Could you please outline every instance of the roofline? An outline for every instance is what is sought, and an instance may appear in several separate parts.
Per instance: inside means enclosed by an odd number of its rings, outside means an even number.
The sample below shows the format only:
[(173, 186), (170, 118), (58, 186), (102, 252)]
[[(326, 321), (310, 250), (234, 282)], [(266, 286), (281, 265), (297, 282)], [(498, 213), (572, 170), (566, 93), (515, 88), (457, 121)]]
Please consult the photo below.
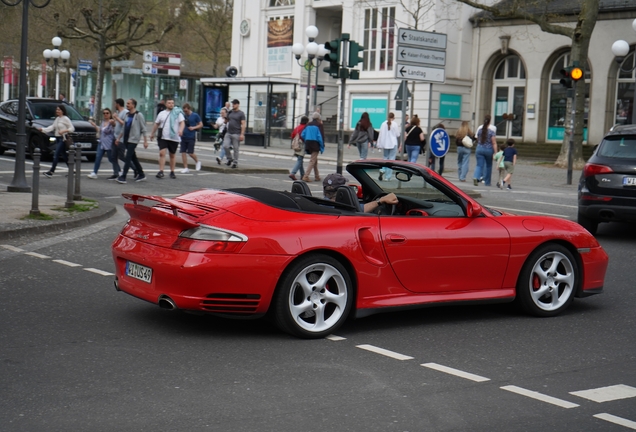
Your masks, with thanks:
[(259, 84), (266, 83), (289, 84), (300, 84), (300, 80), (296, 79), (289, 78), (267, 77), (217, 77), (215, 78), (201, 78), (200, 80), (201, 84), (229, 83)]

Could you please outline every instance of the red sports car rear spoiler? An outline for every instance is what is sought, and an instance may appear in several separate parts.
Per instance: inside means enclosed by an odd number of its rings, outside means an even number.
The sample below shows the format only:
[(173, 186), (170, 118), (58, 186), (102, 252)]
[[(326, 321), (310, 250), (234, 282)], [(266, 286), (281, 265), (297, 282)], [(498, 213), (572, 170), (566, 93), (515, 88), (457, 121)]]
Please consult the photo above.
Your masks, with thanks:
[(200, 217), (206, 215), (206, 211), (195, 206), (178, 201), (158, 196), (148, 196), (124, 193), (122, 195), (125, 199), (132, 200), (136, 206), (138, 202), (149, 201), (154, 201), (166, 205), (170, 207), (174, 216), (178, 217), (178, 209), (195, 217)]

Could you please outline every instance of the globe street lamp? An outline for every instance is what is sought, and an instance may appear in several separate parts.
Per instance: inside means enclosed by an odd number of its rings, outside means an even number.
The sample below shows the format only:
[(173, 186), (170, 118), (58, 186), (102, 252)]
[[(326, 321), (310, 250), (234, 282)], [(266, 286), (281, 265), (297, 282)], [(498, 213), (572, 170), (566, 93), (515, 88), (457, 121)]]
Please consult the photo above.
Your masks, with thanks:
[(53, 59), (55, 80), (55, 99), (59, 99), (59, 77), (57, 69), (60, 57), (65, 65), (70, 57), (70, 52), (66, 50), (60, 51), (59, 48), (62, 43), (62, 38), (55, 36), (57, 37), (52, 38), (53, 50), (47, 49), (43, 51), (43, 55), (48, 65), (49, 60)]
[[(292, 47), (292, 51), (299, 65), (303, 67), (308, 71), (306, 103), (305, 115), (309, 116), (310, 97), (311, 85), (311, 70), (319, 66), (328, 52), (325, 48), (323, 44), (318, 44), (314, 41), (319, 33), (318, 27), (312, 25), (307, 27), (305, 32), (309, 42), (306, 46), (301, 43), (295, 43)], [(307, 59), (304, 63), (300, 61), (302, 54), (306, 51), (307, 53)], [(318, 74), (316, 70), (316, 87), (315, 92), (317, 89)], [(314, 92), (314, 105), (316, 104), (316, 94)]]
[[(624, 40), (616, 40), (613, 44), (611, 49), (616, 58), (615, 60), (619, 63), (619, 71), (630, 74), (636, 70), (636, 52), (633, 52), (631, 58), (631, 64), (626, 64), (625, 60), (630, 51), (630, 44)], [(632, 96), (632, 111), (631, 124), (636, 124), (636, 82), (635, 80)], [(636, 18), (632, 23), (632, 28), (636, 33)]]

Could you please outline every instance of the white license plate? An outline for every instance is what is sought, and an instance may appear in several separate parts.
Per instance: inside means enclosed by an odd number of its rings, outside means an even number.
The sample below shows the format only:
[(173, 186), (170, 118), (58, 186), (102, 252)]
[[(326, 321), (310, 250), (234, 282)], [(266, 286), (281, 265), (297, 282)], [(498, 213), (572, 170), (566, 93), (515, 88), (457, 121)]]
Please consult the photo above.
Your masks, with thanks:
[(130, 277), (135, 278), (148, 283), (151, 283), (152, 275), (152, 270), (151, 268), (140, 265), (133, 262), (127, 261), (126, 264), (126, 275)]
[(626, 186), (636, 186), (636, 177), (624, 177), (623, 180), (623, 185)]
[(82, 142), (75, 144), (78, 145), (82, 148), (91, 148), (92, 146), (92, 144), (91, 143)]

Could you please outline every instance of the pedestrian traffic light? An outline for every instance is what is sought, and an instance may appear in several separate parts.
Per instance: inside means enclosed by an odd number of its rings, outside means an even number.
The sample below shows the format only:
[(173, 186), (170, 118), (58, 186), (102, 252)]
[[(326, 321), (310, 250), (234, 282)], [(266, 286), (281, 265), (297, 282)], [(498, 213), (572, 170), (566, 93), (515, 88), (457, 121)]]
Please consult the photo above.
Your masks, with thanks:
[(326, 72), (331, 76), (335, 78), (339, 77), (341, 41), (341, 39), (336, 39), (325, 43), (325, 49), (329, 51), (324, 57), (324, 61), (329, 61), (329, 66), (324, 68), (324, 72)]
[(362, 55), (365, 48), (354, 41), (350, 41), (349, 46), (349, 53), (348, 62), (347, 66), (350, 68), (355, 67), (359, 63), (363, 62), (364, 58), (359, 56)]
[(560, 84), (569, 89), (573, 87), (573, 84), (571, 76), (572, 67), (568, 66), (569, 67), (562, 68), (560, 71), (561, 78), (560, 80)]

